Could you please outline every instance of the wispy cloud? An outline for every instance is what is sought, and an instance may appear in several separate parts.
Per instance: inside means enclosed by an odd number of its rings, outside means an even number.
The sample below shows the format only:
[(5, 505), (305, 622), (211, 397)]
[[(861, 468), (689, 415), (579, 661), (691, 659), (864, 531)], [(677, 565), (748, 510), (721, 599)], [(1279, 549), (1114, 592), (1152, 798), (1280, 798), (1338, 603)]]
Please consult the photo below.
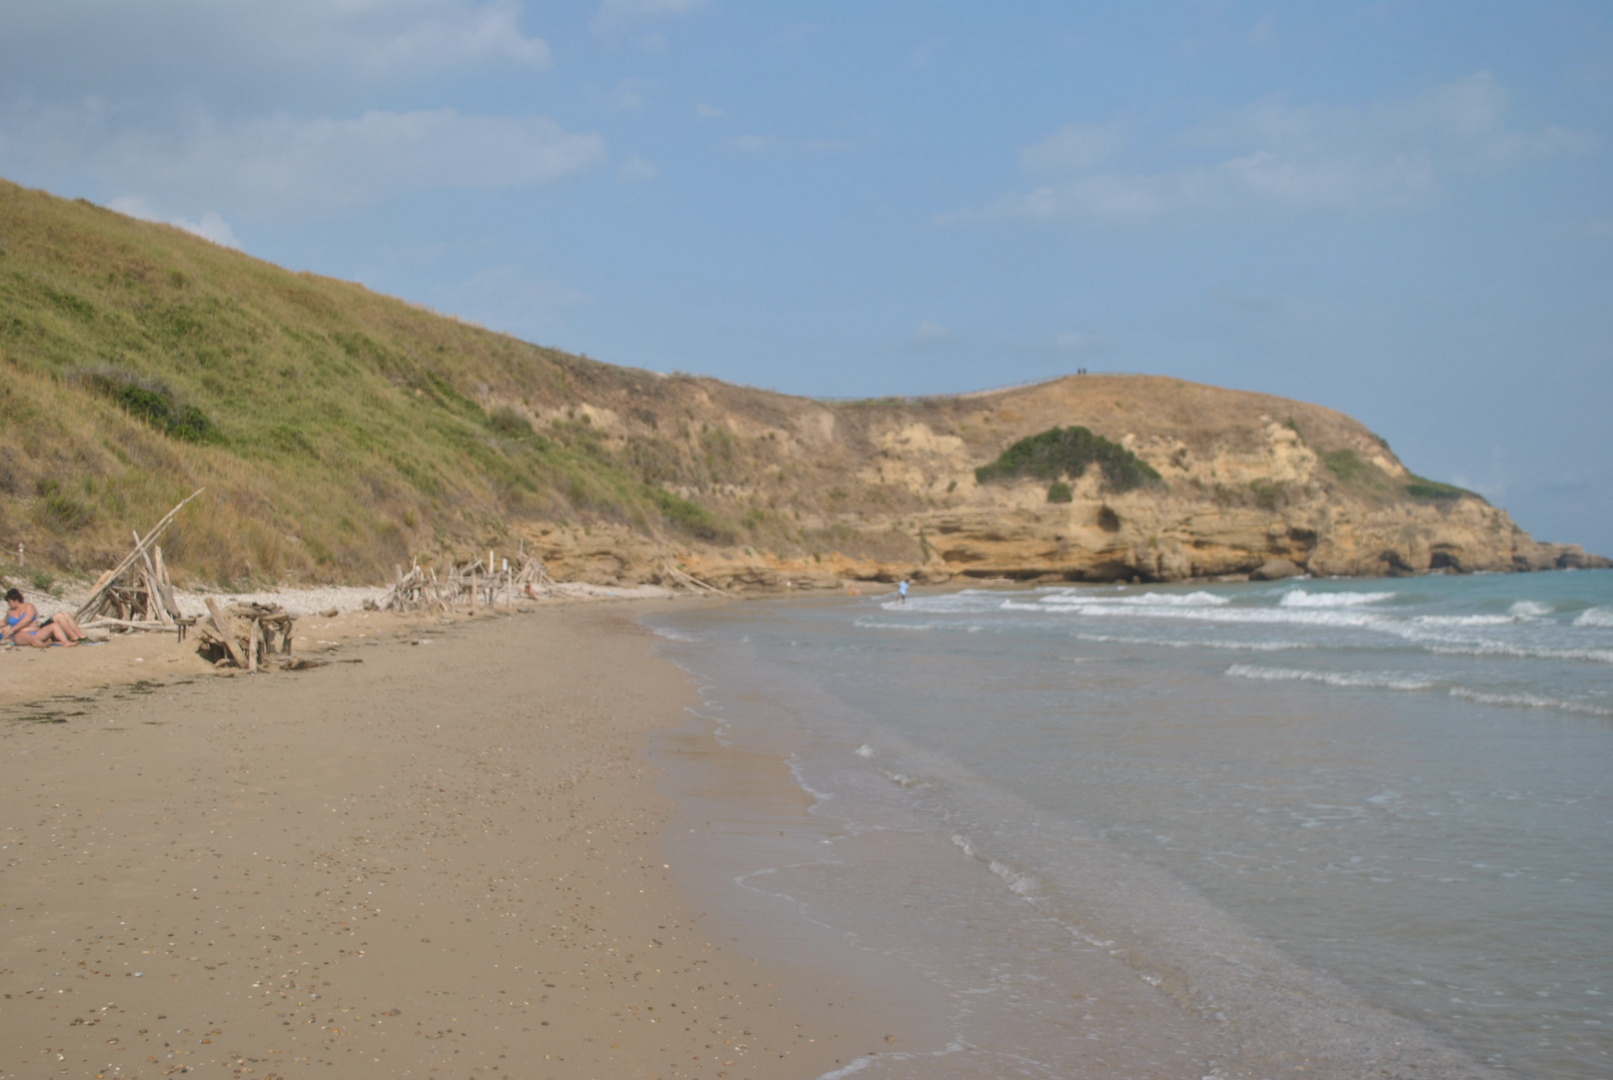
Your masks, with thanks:
[(599, 166), (607, 158), (604, 140), (598, 134), (570, 132), (543, 117), (490, 117), (443, 109), (408, 112), (372, 111), (350, 118), (279, 116), (232, 121), (198, 118), (178, 133), (135, 127), (115, 129), (100, 110), (42, 110), (0, 119), (0, 129), (23, 136), (0, 150), (17, 148), (41, 164), (78, 170), (128, 190), (160, 194), (163, 205), (205, 204), (247, 207), (259, 212), (317, 212), (370, 203), (399, 192), (430, 190), (491, 190), (545, 185)]
[(608, 37), (634, 32), (661, 20), (689, 15), (706, 7), (709, 0), (603, 0), (590, 23), (590, 28), (597, 34)]
[(1489, 73), (1481, 72), (1407, 100), (1363, 108), (1289, 105), (1283, 98), (1269, 98), (1223, 114), (1165, 140), (1162, 150), (1190, 159), (1175, 167), (1157, 171), (1127, 171), (1111, 166), (1135, 135), (1122, 123), (1068, 125), (1021, 152), (1020, 168), (1041, 185), (1009, 194), (988, 205), (938, 215), (940, 224), (1001, 220), (1134, 223), (1181, 211), (1224, 211), (1265, 206), (1302, 211), (1363, 211), (1415, 204), (1436, 194), (1452, 175), (1512, 166), (1531, 160), (1583, 150), (1595, 143), (1591, 134), (1552, 126), (1528, 132), (1508, 127), (1506, 91)]
[(695, 111), (696, 117), (703, 120), (713, 120), (720, 119), (727, 115), (724, 109), (708, 104), (703, 103), (696, 106)]
[(734, 137), (728, 140), (729, 147), (744, 154), (791, 154), (807, 156), (821, 156), (848, 152), (861, 146), (864, 141), (857, 139), (824, 137), (812, 138), (788, 138), (770, 135), (747, 134)]
[(1030, 176), (1067, 176), (1083, 172), (1117, 155), (1123, 150), (1126, 140), (1125, 126), (1117, 121), (1105, 124), (1078, 123), (1065, 126), (1037, 143), (1022, 149), (1019, 162), (1023, 171)]
[(500, 60), (535, 69), (545, 69), (553, 63), (550, 48), (543, 39), (525, 34), (519, 26), (520, 7), (510, 0), (500, 0), (479, 7), (451, 2), (417, 2), (407, 3), (339, 3), (324, 6), (335, 17), (350, 16), (337, 26), (333, 44), (344, 43), (352, 49), (350, 54), (362, 68), (377, 74), (433, 68), (458, 67)]
[(909, 338), (909, 344), (918, 347), (922, 347), (940, 344), (953, 338), (954, 334), (953, 330), (946, 326), (932, 321), (922, 321), (915, 329)]
[(139, 196), (127, 195), (113, 200), (109, 205), (110, 209), (140, 220), (169, 224), (201, 237), (221, 246), (237, 249), (243, 247), (229, 225), (217, 211), (207, 210), (196, 220), (190, 220), (182, 217), (161, 215), (151, 208), (145, 200)]
[(637, 81), (630, 79), (624, 79), (618, 83), (615, 92), (615, 103), (617, 108), (626, 111), (636, 111), (644, 106), (646, 99), (642, 88)]
[(525, 266), (507, 264), (487, 267), (476, 271), (461, 281), (439, 285), (431, 293), (429, 301), (433, 308), (498, 330), (540, 337), (555, 330), (567, 311), (592, 304), (595, 298), (588, 293)]
[(6, 12), (6, 33), (0, 36), (0, 66), (11, 82), (47, 99), (67, 100), (87, 92), (115, 93), (127, 101), (147, 94), (188, 96), (197, 87), (223, 83), (234, 100), (269, 99), (281, 104), (304, 93), (326, 92), (344, 80), (366, 83), (415, 78), (457, 69), (506, 65), (540, 71), (552, 65), (551, 49), (542, 37), (527, 33), (521, 25), (522, 7), (514, 0), (291, 0), (270, 4), (220, 3), (215, 0), (146, 0), (136, 5), (107, 0), (56, 0), (51, 4), (13, 5)]
[(1109, 343), (1101, 336), (1084, 332), (1066, 330), (1055, 334), (1052, 341), (1053, 348), (1063, 353), (1087, 353), (1105, 350)]
[(621, 165), (618, 171), (618, 175), (621, 180), (632, 182), (638, 182), (650, 180), (660, 175), (661, 169), (648, 160), (638, 156), (633, 156)]

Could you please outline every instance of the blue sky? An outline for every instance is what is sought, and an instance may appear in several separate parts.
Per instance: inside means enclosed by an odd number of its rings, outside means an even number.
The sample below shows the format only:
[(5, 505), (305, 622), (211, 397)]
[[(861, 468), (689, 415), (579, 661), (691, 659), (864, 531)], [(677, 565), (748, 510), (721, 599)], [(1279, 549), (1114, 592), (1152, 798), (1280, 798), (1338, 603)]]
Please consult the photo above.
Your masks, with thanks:
[(703, 373), (787, 392), (839, 396), (938, 393), (1002, 385), (1085, 369), (1165, 374), (1314, 401), (1349, 412), (1383, 435), (1415, 472), (1480, 489), (1537, 535), (1613, 554), (1613, 167), (1613, 8), (1604, 3), (817, 3), (623, 0), (562, 5), (490, 0), (338, 0), (240, 4), (226, 0), (23, 0), (0, 24), (0, 175), (188, 228), (280, 264), (352, 280), (533, 341), (628, 365)]

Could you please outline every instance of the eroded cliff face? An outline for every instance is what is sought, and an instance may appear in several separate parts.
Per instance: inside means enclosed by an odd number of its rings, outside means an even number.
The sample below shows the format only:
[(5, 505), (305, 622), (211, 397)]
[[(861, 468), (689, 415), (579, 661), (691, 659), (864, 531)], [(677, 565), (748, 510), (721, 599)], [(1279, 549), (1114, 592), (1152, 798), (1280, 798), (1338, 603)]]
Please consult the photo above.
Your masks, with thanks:
[[(706, 579), (741, 588), (824, 588), (848, 579), (944, 581), (958, 577), (1028, 581), (1170, 581), (1249, 574), (1280, 559), (1318, 575), (1390, 575), (1435, 571), (1466, 572), (1608, 565), (1575, 546), (1537, 543), (1483, 498), (1415, 478), (1377, 436), (1343, 414), (1305, 403), (1147, 376), (1080, 376), (1008, 391), (933, 400), (823, 403), (685, 377), (631, 388), (607, 387), (581, 405), (527, 408), (535, 427), (586, 423), (611, 453), (644, 463), (645, 475), (727, 523), (725, 535), (697, 538), (647, 535), (626, 526), (544, 527), (528, 534), (560, 574), (598, 581), (651, 581), (669, 556)], [(1079, 424), (1127, 448), (1159, 473), (1162, 483), (1116, 494), (1096, 466), (1071, 482), (1071, 502), (1049, 502), (1047, 480), (978, 484), (974, 472), (1021, 437)]]

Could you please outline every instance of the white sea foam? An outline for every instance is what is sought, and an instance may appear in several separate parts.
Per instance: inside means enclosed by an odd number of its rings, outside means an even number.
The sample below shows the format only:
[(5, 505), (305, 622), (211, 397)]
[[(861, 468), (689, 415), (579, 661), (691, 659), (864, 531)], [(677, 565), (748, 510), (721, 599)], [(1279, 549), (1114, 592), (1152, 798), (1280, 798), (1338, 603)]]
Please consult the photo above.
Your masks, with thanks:
[(1312, 593), (1302, 589), (1294, 589), (1284, 594), (1279, 602), (1279, 606), (1293, 608), (1326, 608), (1351, 607), (1379, 603), (1393, 598), (1397, 595), (1394, 591), (1374, 592), (1332, 592)]
[(1383, 615), (1350, 609), (1298, 609), (1271, 607), (1208, 607), (1120, 606), (1110, 601), (1089, 603), (1065, 609), (1070, 612), (1095, 617), (1156, 618), (1170, 618), (1218, 623), (1281, 624), (1351, 628), (1388, 628), (1395, 620)]
[(1430, 677), (1413, 673), (1378, 671), (1348, 671), (1344, 672), (1297, 668), (1266, 667), (1250, 664), (1234, 664), (1225, 671), (1229, 676), (1270, 681), (1291, 681), (1316, 682), (1338, 687), (1391, 689), (1412, 691), (1430, 689), (1438, 683)]
[(1236, 651), (1270, 652), (1315, 649), (1316, 645), (1291, 641), (1276, 641), (1262, 642), (1215, 640), (1209, 639), (1197, 640), (1139, 637), (1080, 633), (1075, 636), (1079, 640), (1097, 643), (1109, 643), (1143, 645), (1153, 645), (1175, 648), (1205, 648)]
[(1511, 605), (1508, 612), (1514, 616), (1527, 619), (1541, 618), (1553, 614), (1553, 609), (1550, 605), (1535, 601), (1527, 600), (1520, 600)]
[(1525, 620), (1527, 617), (1511, 614), (1506, 615), (1473, 615), (1451, 616), (1423, 615), (1415, 617), (1414, 621), (1420, 625), (1431, 626), (1466, 627), (1511, 625)]
[(1597, 606), (1586, 609), (1574, 620), (1572, 625), (1576, 627), (1604, 627), (1613, 628), (1613, 607)]
[[(1230, 598), (1202, 591), (1196, 591), (1188, 594), (1156, 592), (1110, 598), (1105, 598), (1104, 603), (1141, 607), (1222, 607), (1231, 604)], [(1090, 598), (1074, 594), (1058, 594), (1044, 599), (1049, 603), (1087, 602)]]
[(1549, 696), (1526, 693), (1500, 694), (1477, 691), (1462, 687), (1452, 687), (1449, 692), (1451, 696), (1484, 704), (1545, 709), (1554, 709), (1579, 714), (1613, 719), (1613, 708), (1583, 702), (1569, 701)]
[(1576, 660), (1613, 664), (1613, 650), (1601, 649), (1561, 649), (1513, 645), (1508, 643), (1485, 640), (1471, 643), (1432, 645), (1424, 646), (1431, 652), (1443, 655), (1492, 656), (1508, 656), (1527, 659), (1543, 659)]

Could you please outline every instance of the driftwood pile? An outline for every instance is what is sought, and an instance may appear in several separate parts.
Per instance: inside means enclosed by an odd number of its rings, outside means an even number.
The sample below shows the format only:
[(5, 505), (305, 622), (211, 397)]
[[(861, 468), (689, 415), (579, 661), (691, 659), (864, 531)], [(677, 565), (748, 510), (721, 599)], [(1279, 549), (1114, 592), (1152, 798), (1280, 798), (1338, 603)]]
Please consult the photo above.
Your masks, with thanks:
[(393, 589), (373, 608), (396, 612), (427, 612), (446, 613), (458, 607), (508, 607), (519, 597), (534, 597), (553, 583), (541, 562), (530, 556), (518, 555), (519, 566), (512, 567), (506, 559), (496, 566), (490, 551), (485, 562), (479, 559), (462, 565), (450, 564), (439, 573), (436, 564), (423, 567), (416, 562), (406, 574), (401, 567), (396, 567)]
[[(379, 602), (366, 601), (366, 609), (406, 613), (425, 612), (445, 614), (459, 608), (506, 608), (518, 599), (541, 599), (556, 594), (565, 595), (565, 586), (558, 587), (540, 560), (522, 553), (513, 567), (507, 559), (496, 562), (491, 551), (486, 559), (439, 568), (435, 563), (423, 567), (417, 561), (406, 573), (401, 566), (395, 568), (393, 588)], [(672, 588), (681, 588), (698, 595), (733, 595), (728, 591), (696, 578), (666, 559), (660, 570), (660, 583)]]
[(175, 601), (174, 588), (158, 542), (183, 507), (203, 492), (199, 489), (164, 516), (144, 537), (135, 531), (133, 548), (118, 565), (102, 574), (85, 601), (75, 613), (75, 618), (82, 626), (127, 630), (176, 630), (181, 638), (190, 622), (182, 616)]
[(732, 596), (729, 591), (695, 577), (673, 564), (670, 560), (665, 560), (660, 572), (662, 583), (670, 587), (681, 587), (698, 595), (715, 595)]
[(272, 665), (296, 669), (308, 665), (291, 659), (294, 617), (279, 605), (252, 602), (234, 603), (221, 607), (214, 598), (206, 597), (209, 616), (197, 622), (196, 631), (200, 644), (198, 651), (218, 667), (235, 666), (255, 673)]

